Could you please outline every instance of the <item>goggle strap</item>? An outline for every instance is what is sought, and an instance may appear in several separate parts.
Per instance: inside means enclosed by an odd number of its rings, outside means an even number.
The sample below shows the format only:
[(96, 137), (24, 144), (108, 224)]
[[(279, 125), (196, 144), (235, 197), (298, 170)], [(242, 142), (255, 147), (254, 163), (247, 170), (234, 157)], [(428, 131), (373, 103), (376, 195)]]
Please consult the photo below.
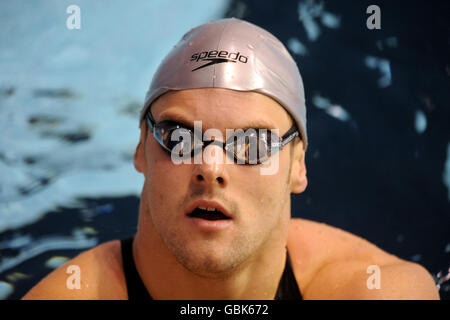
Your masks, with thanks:
[(281, 142), (281, 148), (282, 148), (291, 141), (297, 136), (299, 135), (298, 131), (296, 131)]

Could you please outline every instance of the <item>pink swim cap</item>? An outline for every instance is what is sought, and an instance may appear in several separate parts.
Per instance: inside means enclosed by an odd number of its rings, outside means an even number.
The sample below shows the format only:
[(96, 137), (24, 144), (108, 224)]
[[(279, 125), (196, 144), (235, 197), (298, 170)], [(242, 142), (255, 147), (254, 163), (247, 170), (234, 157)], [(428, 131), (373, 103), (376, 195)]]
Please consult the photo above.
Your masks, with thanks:
[(267, 31), (251, 23), (235, 18), (227, 18), (207, 23), (192, 29), (186, 33), (163, 60), (153, 78), (149, 89), (146, 95), (145, 104), (141, 112), (140, 120), (142, 121), (151, 103), (168, 91), (201, 88), (224, 88), (242, 91), (255, 91), (266, 95), (274, 99), (283, 106), (296, 122), (303, 140), (305, 151), (307, 147), (306, 112), (303, 82), (296, 63), (285, 47), (277, 38)]

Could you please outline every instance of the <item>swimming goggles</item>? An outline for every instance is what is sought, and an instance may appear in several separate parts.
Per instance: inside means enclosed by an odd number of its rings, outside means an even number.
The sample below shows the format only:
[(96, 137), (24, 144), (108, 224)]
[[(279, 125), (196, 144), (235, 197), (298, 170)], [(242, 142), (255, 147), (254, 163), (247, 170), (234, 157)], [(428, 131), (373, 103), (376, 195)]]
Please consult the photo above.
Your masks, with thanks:
[(200, 151), (209, 145), (217, 145), (223, 148), (231, 159), (234, 159), (239, 164), (255, 165), (264, 163), (274, 154), (279, 151), (296, 137), (301, 137), (295, 123), (281, 138), (268, 129), (249, 129), (245, 132), (242, 130), (235, 130), (233, 134), (224, 143), (215, 139), (211, 140), (203, 141), (202, 137), (192, 128), (183, 124), (170, 120), (166, 120), (156, 123), (150, 111), (146, 115), (147, 125), (162, 148), (170, 154), (174, 152), (179, 158), (184, 159), (195, 156)]

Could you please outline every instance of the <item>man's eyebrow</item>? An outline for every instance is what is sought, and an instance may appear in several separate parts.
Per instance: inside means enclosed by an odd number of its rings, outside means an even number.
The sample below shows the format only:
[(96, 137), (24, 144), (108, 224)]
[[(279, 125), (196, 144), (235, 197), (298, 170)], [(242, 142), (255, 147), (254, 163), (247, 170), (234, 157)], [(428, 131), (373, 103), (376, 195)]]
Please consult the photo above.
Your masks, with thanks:
[(268, 129), (268, 130), (272, 129), (276, 129), (277, 127), (274, 125), (272, 123), (261, 120), (253, 120), (246, 122), (247, 123), (243, 126), (239, 127), (241, 129), (245, 131), (249, 129)]
[[(249, 129), (265, 129), (269, 130), (278, 128), (270, 122), (262, 120), (250, 120), (245, 123), (245, 125), (232, 128), (228, 129), (241, 129), (245, 131)], [(164, 121), (167, 120), (177, 122), (193, 129), (193, 122), (202, 120), (197, 120), (191, 121), (187, 119), (182, 115), (178, 114), (173, 114), (168, 112), (164, 113), (160, 116), (160, 121)]]
[(184, 125), (188, 127), (193, 127), (193, 125), (192, 121), (187, 120), (185, 117), (179, 114), (163, 113), (161, 116), (159, 121), (173, 121)]

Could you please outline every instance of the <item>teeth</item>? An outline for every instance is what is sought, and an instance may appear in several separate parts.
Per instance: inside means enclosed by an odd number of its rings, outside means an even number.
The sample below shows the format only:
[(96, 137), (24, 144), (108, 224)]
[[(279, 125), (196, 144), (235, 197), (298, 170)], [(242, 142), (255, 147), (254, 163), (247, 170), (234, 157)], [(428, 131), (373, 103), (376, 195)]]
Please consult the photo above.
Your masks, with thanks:
[(216, 211), (216, 209), (215, 208), (205, 207), (199, 206), (199, 209), (210, 211)]
[[(200, 218), (208, 220), (214, 220), (231, 219), (228, 217), (219, 210), (218, 209), (206, 206), (198, 206), (196, 209), (191, 212), (188, 216), (196, 218)], [(202, 212), (198, 211), (200, 210), (204, 211)], [(208, 212), (203, 212), (206, 211)]]

